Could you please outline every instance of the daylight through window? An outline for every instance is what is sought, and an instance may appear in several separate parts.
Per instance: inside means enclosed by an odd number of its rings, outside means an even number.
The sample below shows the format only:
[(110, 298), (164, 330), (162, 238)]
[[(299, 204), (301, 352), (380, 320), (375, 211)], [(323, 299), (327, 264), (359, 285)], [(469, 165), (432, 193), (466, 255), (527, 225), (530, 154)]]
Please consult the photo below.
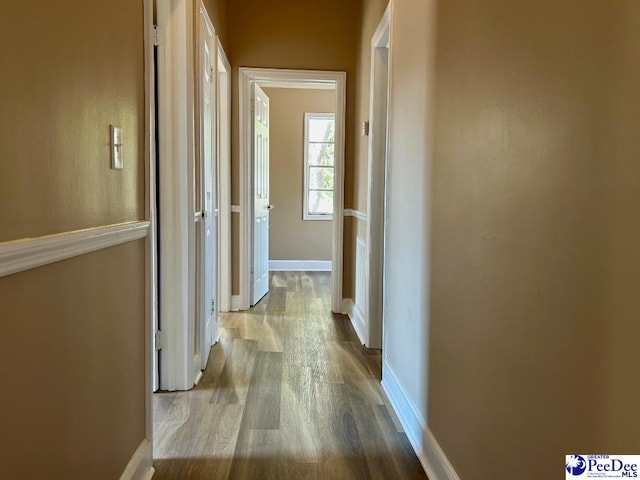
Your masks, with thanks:
[(305, 121), (304, 156), (305, 166), (303, 219), (308, 220), (331, 220), (333, 216), (334, 182), (335, 170), (335, 115), (331, 113), (305, 113)]

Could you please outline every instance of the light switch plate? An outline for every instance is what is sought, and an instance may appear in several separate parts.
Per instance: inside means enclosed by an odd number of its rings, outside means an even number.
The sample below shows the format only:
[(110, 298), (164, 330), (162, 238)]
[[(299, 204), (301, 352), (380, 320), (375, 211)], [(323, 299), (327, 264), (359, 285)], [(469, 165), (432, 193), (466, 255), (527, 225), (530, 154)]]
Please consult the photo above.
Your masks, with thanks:
[(123, 169), (123, 153), (122, 132), (122, 128), (118, 126), (111, 125), (111, 169)]

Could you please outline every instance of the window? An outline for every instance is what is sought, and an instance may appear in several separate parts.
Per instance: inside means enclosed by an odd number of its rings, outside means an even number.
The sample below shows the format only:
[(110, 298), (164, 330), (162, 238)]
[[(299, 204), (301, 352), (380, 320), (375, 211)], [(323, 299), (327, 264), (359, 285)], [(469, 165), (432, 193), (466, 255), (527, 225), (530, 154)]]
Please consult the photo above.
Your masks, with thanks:
[(304, 148), (304, 187), (303, 220), (333, 220), (333, 214), (335, 159), (335, 115), (331, 113), (305, 113)]

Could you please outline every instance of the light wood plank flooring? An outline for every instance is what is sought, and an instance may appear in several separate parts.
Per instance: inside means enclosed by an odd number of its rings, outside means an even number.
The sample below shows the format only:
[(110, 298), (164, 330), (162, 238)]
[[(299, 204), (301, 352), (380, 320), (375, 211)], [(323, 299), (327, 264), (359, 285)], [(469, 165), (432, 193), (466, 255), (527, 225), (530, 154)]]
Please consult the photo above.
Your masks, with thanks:
[(220, 320), (220, 341), (211, 351), (207, 368), (198, 386), (189, 392), (154, 394), (154, 452), (156, 473), (153, 479), (266, 479), (339, 479), (426, 479), (425, 474), (397, 420), (388, 406), (380, 386), (381, 366), (380, 351), (366, 349), (361, 346), (347, 318), (330, 312), (330, 273), (272, 273), (270, 293), (255, 307), (247, 312), (223, 314)]

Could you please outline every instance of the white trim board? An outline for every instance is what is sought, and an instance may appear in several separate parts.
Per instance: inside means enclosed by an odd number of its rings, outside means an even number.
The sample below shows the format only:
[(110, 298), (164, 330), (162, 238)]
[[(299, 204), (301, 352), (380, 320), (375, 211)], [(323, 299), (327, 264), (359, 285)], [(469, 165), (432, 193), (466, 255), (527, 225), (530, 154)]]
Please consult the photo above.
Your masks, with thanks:
[(142, 476), (143, 480), (151, 479), (154, 472), (152, 465), (153, 425), (153, 407), (152, 392), (156, 390), (158, 386), (156, 345), (155, 341), (158, 323), (157, 256), (157, 228), (156, 189), (157, 185), (156, 166), (156, 137), (155, 120), (156, 116), (155, 103), (156, 94), (155, 87), (155, 78), (154, 43), (154, 0), (144, 0), (144, 13), (145, 35), (144, 40), (145, 62), (145, 141), (146, 183), (145, 218), (150, 222), (149, 231), (146, 241), (146, 269), (145, 277), (146, 289), (145, 354), (145, 437), (149, 446), (142, 463), (148, 465), (147, 474)]
[(137, 448), (124, 471), (120, 477), (120, 480), (151, 480), (155, 472), (152, 463), (152, 456), (151, 443), (148, 439), (144, 439)]
[(240, 295), (232, 295), (231, 300), (231, 308), (230, 306), (231, 311), (236, 312), (241, 310), (242, 304), (241, 298)]
[(231, 253), (231, 215), (232, 211), (231, 202), (231, 105), (232, 101), (231, 92), (231, 66), (220, 40), (217, 36), (217, 57), (218, 67), (216, 112), (217, 116), (218, 178), (218, 193), (219, 201), (218, 206), (219, 224), (218, 233), (219, 237), (218, 252), (219, 283), (218, 287), (219, 295), (219, 312), (225, 312), (231, 309), (231, 290), (232, 276)]
[(367, 222), (368, 220), (367, 214), (353, 209), (344, 209), (344, 216), (347, 217), (353, 217), (358, 219), (364, 222)]
[(427, 475), (430, 480), (461, 480), (428, 427), (424, 419), (399, 382), (386, 360), (383, 360), (382, 387), (405, 432)]
[(268, 88), (294, 89), (310, 89), (331, 90), (335, 89), (333, 85), (321, 83), (322, 84), (315, 83), (311, 84), (303, 84), (299, 82), (289, 82), (285, 80), (281, 82), (273, 81), (269, 83)]
[(159, 388), (170, 391), (191, 389), (197, 373), (193, 365), (195, 325), (194, 295), (195, 289), (195, 241), (194, 202), (188, 200), (194, 198), (194, 151), (195, 143), (194, 102), (195, 74), (194, 39), (194, 3), (190, 0), (156, 0), (156, 19), (163, 38), (157, 50), (157, 90), (159, 185), (158, 226), (160, 241), (158, 254), (162, 272), (159, 280), (161, 323), (168, 342), (167, 347), (160, 350), (161, 363)]
[(146, 221), (138, 221), (61, 233), (34, 238), (30, 238), (0, 243), (0, 277), (13, 274), (110, 247), (145, 238), (149, 232), (150, 223)]
[(392, 10), (394, 4), (392, 0), (388, 5), (371, 40), (370, 101), (369, 121), (370, 127), (368, 142), (367, 211), (369, 216), (366, 227), (367, 235), (367, 260), (365, 266), (365, 277), (367, 281), (367, 336), (372, 346), (384, 347), (383, 331), (384, 317), (384, 278), (386, 270), (385, 262), (386, 254), (385, 246), (387, 218), (387, 212), (388, 154), (390, 142), (389, 137), (389, 110), (392, 100), (390, 93), (392, 52), (390, 42), (392, 38)]
[[(203, 373), (204, 369), (197, 374), (197, 375), (194, 382), (194, 386), (197, 386), (202, 378), (203, 377)], [(206, 369), (206, 366), (205, 367)]]
[(332, 271), (332, 261), (316, 260), (269, 260), (269, 271)]
[(355, 331), (362, 345), (366, 345), (365, 337), (364, 333), (365, 333), (366, 324), (364, 314), (355, 305), (353, 299), (347, 298), (342, 300), (342, 306), (341, 313), (348, 316)]
[(333, 85), (336, 95), (335, 114), (336, 118), (335, 135), (335, 177), (334, 210), (332, 242), (332, 311), (339, 312), (341, 308), (343, 273), (343, 228), (345, 148), (346, 72), (330, 71), (296, 70), (240, 67), (239, 72), (239, 151), (240, 163), (239, 167), (241, 212), (240, 225), (240, 293), (242, 302), (241, 309), (248, 309), (250, 305), (251, 279), (250, 273), (252, 253), (252, 189), (253, 181), (251, 154), (252, 137), (251, 132), (251, 87), (254, 82), (266, 88), (273, 83), (282, 84), (282, 82), (293, 83), (310, 88), (323, 88)]

